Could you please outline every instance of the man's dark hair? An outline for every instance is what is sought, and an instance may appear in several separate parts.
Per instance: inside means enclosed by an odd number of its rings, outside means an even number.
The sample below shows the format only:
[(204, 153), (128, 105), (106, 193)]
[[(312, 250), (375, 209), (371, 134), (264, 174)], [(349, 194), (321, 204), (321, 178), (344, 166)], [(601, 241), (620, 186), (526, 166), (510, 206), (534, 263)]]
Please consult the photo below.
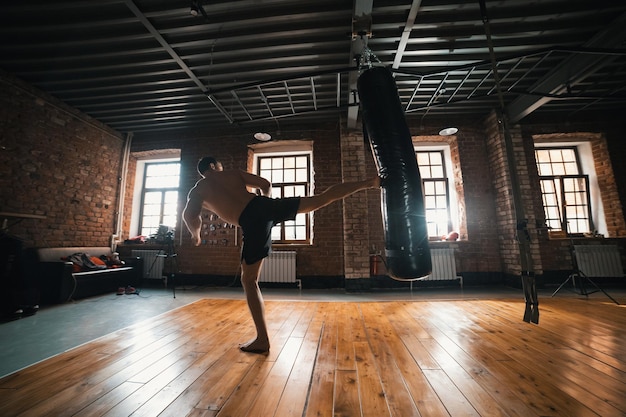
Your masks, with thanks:
[(198, 173), (202, 174), (209, 169), (211, 164), (217, 164), (217, 160), (214, 158), (210, 156), (206, 156), (199, 160), (197, 167)]

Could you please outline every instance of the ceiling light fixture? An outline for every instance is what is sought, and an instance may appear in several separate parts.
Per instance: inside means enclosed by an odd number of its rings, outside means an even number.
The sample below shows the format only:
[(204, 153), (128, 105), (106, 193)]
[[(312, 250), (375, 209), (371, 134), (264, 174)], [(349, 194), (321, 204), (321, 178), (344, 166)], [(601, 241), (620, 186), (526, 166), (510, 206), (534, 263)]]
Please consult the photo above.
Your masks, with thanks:
[(442, 136), (448, 136), (456, 134), (458, 132), (458, 128), (454, 127), (447, 127), (449, 128), (445, 128), (439, 131), (439, 135)]
[(200, 14), (202, 14), (206, 20), (209, 20), (208, 16), (205, 11), (203, 6), (202, 5), (202, 0), (192, 0), (191, 3), (190, 10), (190, 14), (195, 17), (196, 17)]
[(271, 135), (267, 133), (259, 132), (258, 132), (254, 134), (254, 138), (260, 141), (268, 141), (271, 139)]
[(190, 14), (195, 17), (200, 13), (199, 8), (197, 1), (192, 1), (191, 3), (190, 10)]

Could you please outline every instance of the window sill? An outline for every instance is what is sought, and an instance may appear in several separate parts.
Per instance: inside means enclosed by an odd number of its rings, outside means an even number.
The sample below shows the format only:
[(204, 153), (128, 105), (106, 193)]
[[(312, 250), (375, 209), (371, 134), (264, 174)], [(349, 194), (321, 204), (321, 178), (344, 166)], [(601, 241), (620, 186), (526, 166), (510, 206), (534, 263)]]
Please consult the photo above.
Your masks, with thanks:
[(562, 231), (548, 231), (549, 240), (550, 239), (552, 240), (557, 239), (564, 239), (568, 238), (566, 232)]
[(272, 243), (272, 247), (275, 248), (280, 248), (285, 249), (290, 248), (305, 247), (309, 247), (314, 245), (312, 243), (307, 241), (302, 241), (304, 242), (284, 243)]
[(550, 240), (571, 239), (575, 239), (579, 240), (586, 239), (604, 239), (604, 235), (594, 235), (590, 233), (574, 233), (568, 234), (563, 231), (549, 231), (548, 236)]

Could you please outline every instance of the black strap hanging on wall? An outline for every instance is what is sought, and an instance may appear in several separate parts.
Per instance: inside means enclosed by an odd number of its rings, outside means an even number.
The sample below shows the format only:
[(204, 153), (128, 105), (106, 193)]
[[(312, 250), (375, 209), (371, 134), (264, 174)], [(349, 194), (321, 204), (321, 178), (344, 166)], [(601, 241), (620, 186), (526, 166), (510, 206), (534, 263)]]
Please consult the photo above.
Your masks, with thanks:
[(485, 0), (479, 0), (481, 13), (489, 50), (490, 56), (500, 107), (500, 119), (504, 141), (513, 197), (513, 202), (516, 219), (516, 236), (520, 255), (521, 277), (526, 306), (523, 321), (538, 324), (539, 320), (539, 305), (536, 288), (533, 263), (530, 245), (530, 234), (528, 230), (528, 222), (524, 210), (512, 139), (509, 128), (500, 80), (492, 40), (489, 21), (487, 14)]

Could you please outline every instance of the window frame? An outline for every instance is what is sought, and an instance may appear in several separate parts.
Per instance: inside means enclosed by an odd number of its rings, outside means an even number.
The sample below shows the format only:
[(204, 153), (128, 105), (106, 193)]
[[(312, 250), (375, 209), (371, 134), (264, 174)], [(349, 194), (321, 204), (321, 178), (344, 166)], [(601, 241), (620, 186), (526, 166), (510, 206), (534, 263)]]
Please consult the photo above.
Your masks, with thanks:
[[(594, 213), (592, 202), (589, 175), (585, 174), (578, 145), (559, 144), (548, 146), (544, 144), (535, 144), (534, 151), (539, 179), (542, 202), (546, 225), (552, 233), (563, 233), (567, 236), (582, 236), (586, 233), (591, 233), (596, 230), (593, 217)], [(552, 172), (553, 170), (552, 163), (539, 162), (538, 152), (555, 150), (571, 150), (574, 156), (576, 169), (576, 174), (569, 173), (546, 175), (541, 175), (540, 164), (550, 164)], [(570, 211), (567, 207), (582, 207), (585, 212), (586, 217), (574, 217), (576, 226), (572, 230)], [(584, 193), (584, 205), (580, 204), (568, 205), (568, 195)], [(583, 180), (585, 189), (581, 191), (579, 186), (575, 186), (570, 190), (566, 184), (567, 180)], [(551, 183), (555, 184), (553, 188), (554, 192), (548, 193), (544, 184)], [(550, 204), (549, 194), (553, 194), (557, 204)], [(587, 230), (581, 230), (580, 226), (581, 220), (585, 222)], [(551, 215), (554, 211), (558, 212), (558, 219)], [(564, 165), (569, 162), (558, 161), (554, 163)], [(580, 199), (575, 197), (576, 202), (580, 203)]]
[[(180, 196), (181, 164), (180, 160), (156, 160), (154, 161), (146, 161), (143, 165), (142, 179), (140, 193), (140, 199), (137, 230), (139, 235), (147, 236), (151, 236), (157, 233), (159, 226), (153, 227), (144, 226), (144, 212), (145, 208), (146, 194), (154, 192), (161, 193), (161, 197), (159, 217), (159, 225), (164, 223), (165, 207), (168, 203), (165, 199), (166, 193), (171, 192), (175, 192), (177, 197), (173, 200), (176, 202), (176, 211), (173, 216), (174, 216), (175, 220), (173, 225), (167, 225), (176, 229), (179, 212), (178, 207), (178, 201)], [(175, 187), (160, 187), (146, 188), (149, 167), (163, 165), (171, 165), (173, 164), (178, 165), (178, 185)], [(144, 234), (144, 229), (154, 229), (154, 231), (148, 234)]]
[[(272, 182), (272, 198), (284, 197), (284, 187), (289, 187), (304, 186), (304, 196), (311, 196), (313, 187), (313, 156), (311, 151), (305, 150), (300, 151), (254, 152), (254, 170), (257, 175), (262, 176)], [(300, 157), (306, 157), (306, 182), (297, 181), (281, 182), (274, 182), (272, 179), (262, 175), (261, 170), (262, 160), (281, 158), (297, 158)], [(313, 235), (312, 226), (313, 222), (312, 213), (299, 213), (295, 220), (287, 220), (273, 227), (279, 230), (280, 239), (272, 239), (272, 244), (297, 245), (297, 244), (308, 245), (312, 244)], [(289, 228), (304, 227), (305, 235), (304, 239), (289, 239), (287, 231)], [(276, 195), (275, 189), (281, 189), (280, 196)], [(304, 219), (304, 224), (298, 224), (299, 219)], [(273, 230), (272, 235), (277, 234)], [(284, 177), (284, 167), (283, 169), (283, 179)]]
[[(422, 175), (425, 166), (419, 166), (423, 192), (426, 218), (429, 240), (434, 241), (440, 240), (445, 236), (452, 232), (454, 228), (451, 212), (451, 198), (450, 181), (445, 150), (443, 147), (428, 147), (414, 146), (416, 160), (419, 160), (418, 154), (428, 154), (436, 153), (440, 155), (441, 165), (442, 177), (426, 177)], [(428, 183), (441, 183), (444, 182), (445, 194), (445, 205), (446, 221), (445, 232), (442, 233), (440, 226), (443, 222), (438, 222), (434, 220), (429, 221), (429, 210), (427, 207), (429, 197), (434, 197), (436, 202), (441, 194), (436, 194), (437, 186), (434, 187), (436, 193), (431, 196), (427, 195)], [(436, 229), (434, 234), (430, 233), (432, 226), (433, 224)], [(437, 206), (433, 210), (437, 211)], [(429, 160), (432, 158), (429, 156)]]

